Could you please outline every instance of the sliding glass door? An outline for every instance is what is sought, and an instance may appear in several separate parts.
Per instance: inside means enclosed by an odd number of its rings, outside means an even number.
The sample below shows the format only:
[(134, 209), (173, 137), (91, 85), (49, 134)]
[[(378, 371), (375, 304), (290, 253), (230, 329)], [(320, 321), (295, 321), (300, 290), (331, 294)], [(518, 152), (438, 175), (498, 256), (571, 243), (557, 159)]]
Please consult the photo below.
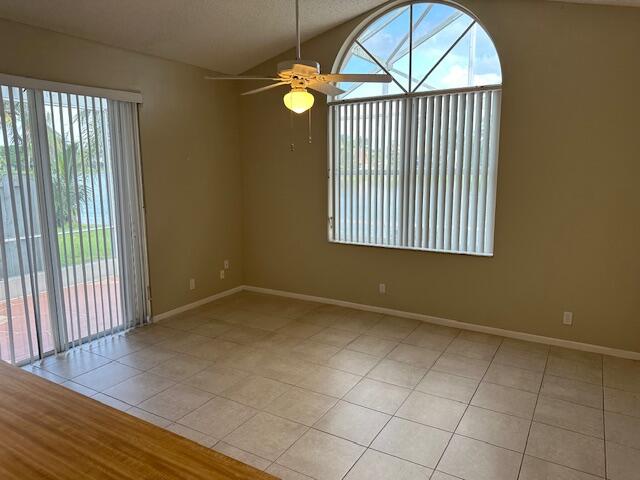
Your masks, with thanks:
[(22, 363), (145, 322), (149, 313), (147, 291), (146, 252), (137, 132), (136, 105), (92, 96), (1, 86), (2, 136), (0, 143), (0, 345), (0, 359), (15, 363)]

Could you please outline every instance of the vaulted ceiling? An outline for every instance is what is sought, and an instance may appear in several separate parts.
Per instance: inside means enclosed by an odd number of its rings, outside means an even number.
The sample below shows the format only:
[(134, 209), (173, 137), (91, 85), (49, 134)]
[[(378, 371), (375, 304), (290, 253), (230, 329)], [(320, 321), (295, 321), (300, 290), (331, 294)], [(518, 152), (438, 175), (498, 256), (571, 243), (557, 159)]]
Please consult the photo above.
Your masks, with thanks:
[[(295, 0), (28, 0), (0, 0), (0, 17), (123, 48), (183, 62), (226, 73), (239, 73), (295, 45)], [(301, 0), (301, 21), (303, 38), (311, 38), (385, 2), (385, 0)]]
[[(123, 48), (195, 65), (225, 73), (239, 73), (293, 46), (295, 41), (294, 0), (27, 0), (0, 0), (0, 17)], [(386, 0), (301, 0), (301, 17), (303, 38), (310, 38), (386, 2)], [(579, 3), (602, 3), (640, 6), (640, 0), (567, 0)]]

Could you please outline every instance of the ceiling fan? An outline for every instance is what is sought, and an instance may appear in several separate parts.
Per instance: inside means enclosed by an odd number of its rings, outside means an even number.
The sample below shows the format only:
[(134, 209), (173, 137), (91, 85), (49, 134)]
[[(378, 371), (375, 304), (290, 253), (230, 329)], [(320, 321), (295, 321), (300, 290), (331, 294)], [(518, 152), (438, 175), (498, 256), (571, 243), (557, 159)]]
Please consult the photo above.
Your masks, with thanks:
[(280, 62), (277, 66), (277, 77), (247, 76), (217, 76), (205, 77), (209, 80), (238, 80), (271, 81), (277, 82), (266, 86), (245, 92), (241, 95), (248, 95), (257, 93), (281, 86), (290, 86), (290, 91), (284, 96), (283, 100), (286, 107), (296, 113), (302, 113), (310, 109), (314, 103), (314, 98), (307, 88), (327, 95), (334, 96), (344, 93), (345, 91), (331, 84), (337, 82), (359, 82), (388, 83), (392, 81), (392, 76), (385, 74), (320, 74), (320, 64), (314, 60), (301, 60), (301, 48), (299, 18), (299, 0), (295, 0), (296, 28), (296, 59)]

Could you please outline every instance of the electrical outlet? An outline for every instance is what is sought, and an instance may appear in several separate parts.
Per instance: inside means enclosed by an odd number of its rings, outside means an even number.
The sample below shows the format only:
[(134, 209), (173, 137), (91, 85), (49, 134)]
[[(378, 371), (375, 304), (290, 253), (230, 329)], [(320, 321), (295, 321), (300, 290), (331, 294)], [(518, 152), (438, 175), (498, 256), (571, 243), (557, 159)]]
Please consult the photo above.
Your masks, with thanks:
[(194, 290), (196, 287), (195, 279), (193, 278), (192, 277), (189, 281), (189, 288), (190, 290)]
[(571, 326), (573, 323), (573, 312), (564, 312), (563, 317), (563, 324), (569, 326)]
[(220, 279), (224, 279), (225, 277), (225, 270), (220, 270)]
[(231, 267), (230, 266), (229, 260), (224, 260), (224, 269), (227, 270)]
[(383, 294), (382, 295), (386, 294), (386, 284), (384, 283), (380, 283), (379, 286), (379, 294)]

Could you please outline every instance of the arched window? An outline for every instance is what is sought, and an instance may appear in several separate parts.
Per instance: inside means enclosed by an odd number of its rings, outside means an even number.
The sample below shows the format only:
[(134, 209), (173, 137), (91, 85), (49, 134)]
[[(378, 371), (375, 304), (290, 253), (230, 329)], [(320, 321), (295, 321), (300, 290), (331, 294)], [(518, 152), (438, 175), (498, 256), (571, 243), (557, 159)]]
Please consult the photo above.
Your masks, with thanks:
[(346, 83), (337, 84), (346, 92), (329, 100), (330, 177), (329, 238), (334, 242), (483, 255), (493, 255), (493, 244), (502, 74), (498, 54), (488, 34), (471, 14), (449, 4), (415, 1), (386, 8), (356, 30), (341, 49), (334, 69), (342, 73), (388, 73), (394, 78), (390, 84)]

